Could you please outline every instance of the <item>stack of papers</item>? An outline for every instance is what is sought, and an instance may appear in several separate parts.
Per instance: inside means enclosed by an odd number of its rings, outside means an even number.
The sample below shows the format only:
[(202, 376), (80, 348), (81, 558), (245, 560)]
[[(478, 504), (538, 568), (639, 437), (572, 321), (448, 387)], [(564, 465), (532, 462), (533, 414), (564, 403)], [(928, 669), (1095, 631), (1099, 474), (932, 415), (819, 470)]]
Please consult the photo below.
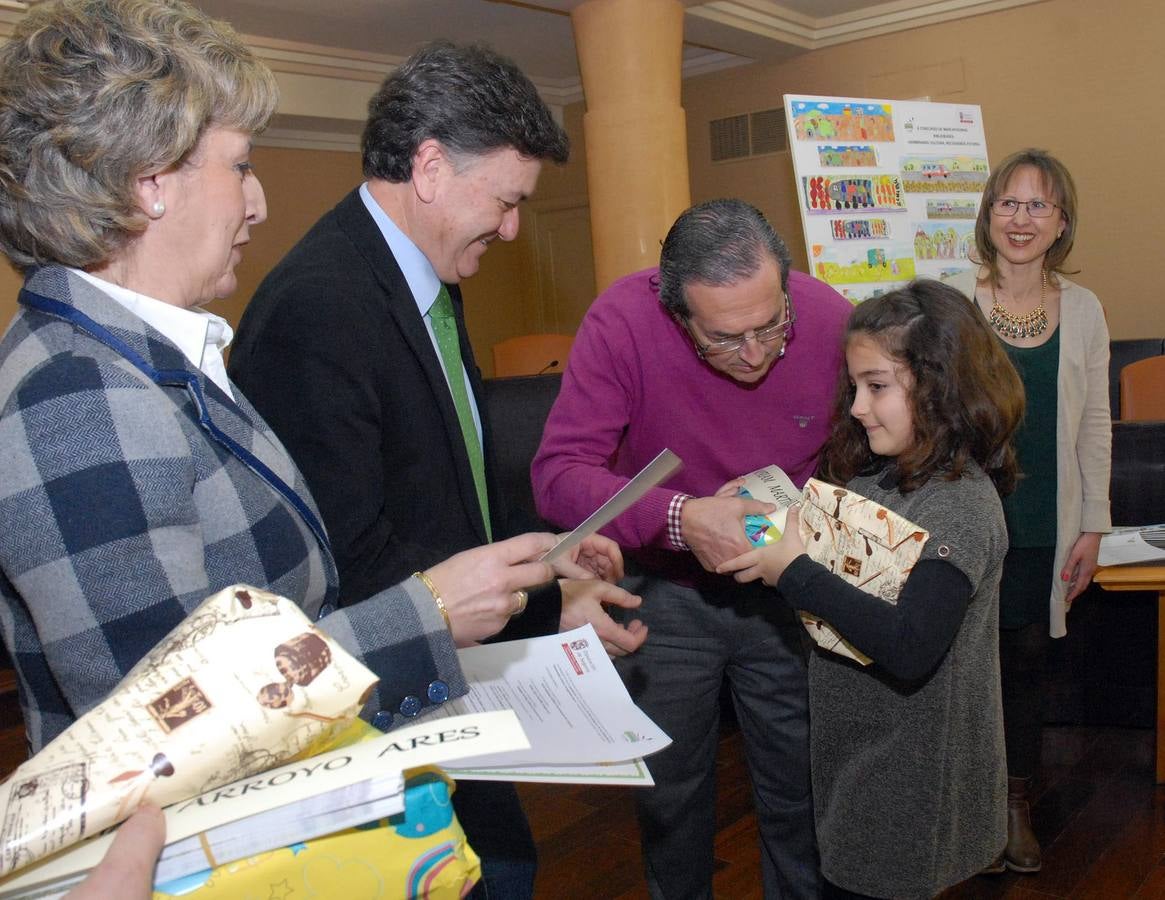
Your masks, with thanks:
[[(404, 811), (402, 771), (485, 751), (495, 753), (529, 746), (515, 716), (507, 710), (446, 720), (430, 718), (414, 725), (243, 779), (165, 808), (168, 840), (154, 878), (158, 885), (219, 865), (365, 823)], [(114, 837), (113, 832), (84, 842), (0, 880), (0, 898), (55, 895), (75, 884), (103, 857)]]
[(1111, 533), (1102, 535), (1098, 560), (1098, 564), (1106, 566), (1128, 564), (1165, 562), (1165, 523), (1151, 526), (1138, 526), (1115, 528)]
[(667, 747), (672, 740), (633, 703), (591, 624), (572, 631), (519, 641), (483, 645), (459, 650), (460, 663), (471, 689), (468, 695), (445, 705), (438, 716), (513, 709), (531, 743), (528, 749), (473, 757), (444, 768), (455, 779), (649, 785), (654, 784), (642, 758)]
[[(162, 884), (208, 868), (210, 862), (225, 863), (330, 834), (402, 812), (404, 808), (404, 780), (402, 772), (390, 772), (294, 802), (290, 807), (282, 806), (249, 815), (243, 818), (170, 843), (164, 849), (157, 866), (155, 882)], [(315, 760), (308, 760), (295, 771), (295, 767), (284, 767), (284, 777), (302, 777), (316, 765)], [(269, 776), (249, 779), (246, 784), (266, 789), (277, 772)], [(329, 758), (333, 766), (344, 758), (341, 754)], [(201, 799), (214, 804), (215, 795), (207, 795)], [(181, 815), (182, 808), (179, 804), (176, 815)]]

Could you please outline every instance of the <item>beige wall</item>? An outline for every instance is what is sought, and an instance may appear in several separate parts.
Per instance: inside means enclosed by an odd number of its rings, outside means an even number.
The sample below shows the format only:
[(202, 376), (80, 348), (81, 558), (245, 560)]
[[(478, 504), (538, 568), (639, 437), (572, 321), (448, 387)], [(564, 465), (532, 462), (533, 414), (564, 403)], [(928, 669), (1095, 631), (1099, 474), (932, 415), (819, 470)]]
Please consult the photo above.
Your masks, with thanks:
[(16, 298), (22, 282), (22, 277), (13, 270), (4, 257), (0, 265), (0, 324), (0, 329), (6, 329), (16, 310)]
[(1074, 174), (1080, 196), (1079, 229), (1070, 267), (1080, 270), (1076, 280), (1095, 291), (1105, 305), (1112, 336), (1119, 338), (1165, 335), (1165, 303), (1150, 268), (1165, 236), (1152, 162), (1165, 142), (1165, 118), (1158, 110), (1165, 74), (1161, 45), (1165, 32), (1165, 5), (1155, 0), (1050, 0), (1044, 3), (814, 51), (781, 64), (728, 70), (684, 82), (693, 202), (736, 195), (757, 204), (788, 240), (798, 269), (807, 266), (791, 163), (787, 153), (719, 164), (709, 162), (708, 120), (781, 105), (783, 92), (902, 99), (928, 96), (933, 101), (974, 103), (982, 107), (991, 162), (1025, 146), (1042, 146), (1061, 158)]
[[(465, 306), (467, 328), (480, 367), (487, 378), (493, 375), (491, 345), (509, 337), (537, 331), (536, 310), (539, 302), (537, 245), (528, 204), (520, 208), (521, 219), (518, 238), (510, 243), (495, 241), (484, 256), (478, 273), (461, 285)], [(543, 166), (534, 201), (543, 204), (561, 198), (586, 197), (586, 167), (582, 131), (582, 103), (565, 108), (564, 125), (571, 141), (571, 160), (563, 168), (550, 163)]]
[(234, 295), (207, 307), (236, 325), (247, 303), (263, 278), (323, 213), (335, 206), (345, 195), (362, 181), (359, 153), (256, 147), (251, 157), (265, 190), (268, 208), (268, 221), (252, 230), (252, 239), (237, 270), (239, 285)]

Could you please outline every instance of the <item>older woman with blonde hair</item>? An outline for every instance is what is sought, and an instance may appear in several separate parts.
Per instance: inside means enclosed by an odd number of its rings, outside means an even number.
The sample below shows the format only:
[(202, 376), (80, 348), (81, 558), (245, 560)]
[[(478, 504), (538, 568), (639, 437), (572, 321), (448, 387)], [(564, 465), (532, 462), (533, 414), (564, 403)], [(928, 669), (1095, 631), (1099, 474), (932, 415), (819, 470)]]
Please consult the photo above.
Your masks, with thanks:
[[(226, 376), (221, 355), (232, 329), (202, 306), (235, 290), (235, 267), (254, 228), (266, 218), (265, 195), (250, 163), (251, 136), (264, 127), (277, 106), (276, 81), (230, 29), (179, 0), (65, 0), (32, 10), (0, 52), (0, 248), (26, 276), (17, 314), (0, 346), (0, 600), (0, 630), (17, 669), (30, 747), (36, 751), (109, 693), (123, 675), (205, 596), (240, 581), (291, 597), (327, 632), (381, 677), (365, 713), (386, 728), (467, 691), (455, 650), (499, 631), (525, 604), (525, 587), (552, 578), (552, 567), (534, 560), (555, 542), (550, 534), (529, 535), (459, 554), (357, 605), (336, 610), (337, 573), (318, 511), (297, 468), (269, 428)], [(560, 566), (569, 574), (584, 574), (573, 561)]]

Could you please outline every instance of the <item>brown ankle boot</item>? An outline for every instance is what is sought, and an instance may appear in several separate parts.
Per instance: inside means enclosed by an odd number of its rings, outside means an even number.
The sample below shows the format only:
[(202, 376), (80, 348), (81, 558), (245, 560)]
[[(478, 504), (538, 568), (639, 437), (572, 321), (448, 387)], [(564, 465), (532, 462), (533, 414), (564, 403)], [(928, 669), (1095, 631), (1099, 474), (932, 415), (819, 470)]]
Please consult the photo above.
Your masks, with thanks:
[(1040, 871), (1042, 864), (1041, 848), (1031, 826), (1027, 794), (1030, 778), (1020, 778), (1008, 777), (1008, 839), (1004, 854), (1005, 863), (1007, 868), (1019, 873), (1034, 873)]

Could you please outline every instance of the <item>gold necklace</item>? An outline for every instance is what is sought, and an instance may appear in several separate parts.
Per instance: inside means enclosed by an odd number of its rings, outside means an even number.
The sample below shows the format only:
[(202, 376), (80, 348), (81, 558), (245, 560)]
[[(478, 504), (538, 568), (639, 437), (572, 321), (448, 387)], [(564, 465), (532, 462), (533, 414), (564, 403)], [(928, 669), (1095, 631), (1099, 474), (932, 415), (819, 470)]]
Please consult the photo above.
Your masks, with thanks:
[(997, 300), (994, 282), (991, 286), (993, 305), (989, 315), (989, 323), (1001, 336), (1016, 339), (1023, 339), (1040, 336), (1047, 330), (1049, 323), (1044, 304), (1048, 278), (1046, 270), (1041, 270), (1040, 301), (1036, 308), (1026, 315), (1012, 315)]

